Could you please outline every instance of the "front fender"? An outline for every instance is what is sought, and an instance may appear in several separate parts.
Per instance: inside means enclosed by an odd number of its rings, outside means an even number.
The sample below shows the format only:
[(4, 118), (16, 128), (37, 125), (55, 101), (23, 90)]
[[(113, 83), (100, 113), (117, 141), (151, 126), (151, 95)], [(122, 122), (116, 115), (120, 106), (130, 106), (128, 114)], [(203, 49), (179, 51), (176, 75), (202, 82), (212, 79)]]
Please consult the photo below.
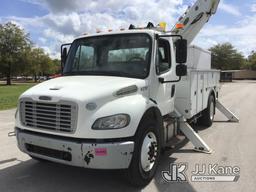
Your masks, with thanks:
[[(134, 136), (136, 132), (138, 126), (143, 115), (150, 107), (155, 106), (155, 104), (147, 98), (146, 98), (141, 95), (137, 94), (138, 95), (132, 95), (118, 98), (107, 103), (101, 106), (89, 115), (87, 112), (87, 118), (81, 119), (78, 126), (77, 132), (81, 133), (75, 133), (83, 136), (83, 138), (95, 138), (93, 139), (102, 138), (121, 138)], [(130, 122), (128, 126), (124, 128), (112, 130), (94, 130), (91, 128), (94, 122), (99, 118), (117, 114), (121, 114), (120, 113), (124, 114), (128, 114), (130, 117)]]

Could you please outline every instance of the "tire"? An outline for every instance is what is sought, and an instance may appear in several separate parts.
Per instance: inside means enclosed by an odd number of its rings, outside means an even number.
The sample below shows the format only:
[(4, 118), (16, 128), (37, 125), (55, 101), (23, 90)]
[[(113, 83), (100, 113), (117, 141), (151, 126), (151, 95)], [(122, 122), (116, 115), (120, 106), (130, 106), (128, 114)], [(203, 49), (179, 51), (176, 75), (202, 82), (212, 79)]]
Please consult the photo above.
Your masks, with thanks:
[(126, 173), (126, 176), (129, 182), (134, 186), (139, 187), (143, 187), (147, 185), (153, 178), (156, 172), (157, 167), (159, 163), (160, 157), (161, 148), (160, 143), (160, 135), (158, 127), (156, 122), (148, 119), (143, 121), (139, 127), (135, 137), (135, 145), (132, 159), (129, 167)]
[(210, 127), (212, 124), (214, 119), (215, 111), (215, 100), (213, 95), (210, 95), (208, 101), (207, 107), (202, 113), (202, 117), (200, 117), (199, 122), (199, 124), (205, 126)]

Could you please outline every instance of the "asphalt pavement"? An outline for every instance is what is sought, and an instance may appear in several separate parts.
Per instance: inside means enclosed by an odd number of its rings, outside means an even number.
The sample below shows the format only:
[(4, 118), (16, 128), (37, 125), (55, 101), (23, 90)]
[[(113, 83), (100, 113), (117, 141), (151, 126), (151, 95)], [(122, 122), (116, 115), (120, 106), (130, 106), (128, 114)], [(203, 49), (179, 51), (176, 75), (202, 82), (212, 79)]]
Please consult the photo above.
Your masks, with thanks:
[[(256, 191), (256, 149), (255, 151), (256, 143), (256, 112), (256, 81), (238, 81), (236, 82), (223, 84), (220, 95), (220, 101), (240, 118), (240, 123), (230, 123), (218, 110), (215, 117), (215, 121), (212, 127), (208, 128), (199, 128), (198, 131), (203, 140), (215, 151), (211, 154), (206, 154), (194, 152), (191, 142), (185, 142), (184, 145), (177, 150), (167, 152), (161, 157), (161, 161), (156, 176), (148, 186), (143, 189), (137, 189), (130, 186), (126, 183), (120, 171), (113, 171), (91, 170), (68, 166), (47, 162), (40, 162), (33, 160), (27, 155), (19, 151), (16, 145), (15, 137), (8, 137), (8, 132), (13, 131), (15, 109), (0, 112), (0, 192), (75, 192), (98, 191), (135, 191), (173, 191), (177, 192), (181, 191), (198, 192), (204, 191), (211, 192), (219, 191), (224, 192), (238, 192), (242, 191), (247, 192)], [(194, 169), (196, 164), (201, 165), (217, 164), (221, 166), (236, 166), (240, 168), (240, 176), (237, 182), (191, 182), (191, 173)], [(167, 182), (162, 177), (162, 171), (168, 171), (171, 163), (187, 163), (188, 166), (187, 175), (188, 182)]]

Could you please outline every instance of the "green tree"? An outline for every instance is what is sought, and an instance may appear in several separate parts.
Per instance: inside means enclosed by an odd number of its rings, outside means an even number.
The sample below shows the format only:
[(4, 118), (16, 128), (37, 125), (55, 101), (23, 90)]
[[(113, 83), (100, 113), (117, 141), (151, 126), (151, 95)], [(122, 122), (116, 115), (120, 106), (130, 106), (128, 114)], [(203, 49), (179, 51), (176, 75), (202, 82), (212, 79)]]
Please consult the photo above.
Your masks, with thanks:
[(53, 69), (52, 74), (57, 74), (55, 73), (60, 74), (61, 72), (61, 61), (58, 59), (53, 59), (52, 62), (52, 71)]
[(20, 65), (19, 67), (19, 71), (15, 73), (18, 75), (23, 75), (27, 76), (30, 75), (29, 70), (29, 69), (31, 65), (30, 62), (31, 64), (31, 53), (32, 45), (28, 46), (23, 50), (23, 51), (19, 60)]
[(254, 70), (256, 70), (256, 51), (252, 51), (250, 55), (248, 57), (248, 65), (249, 69)]
[[(29, 49), (24, 57), (24, 63), (26, 63), (26, 67), (25, 72), (26, 75), (31, 75), (34, 77), (35, 83), (38, 79), (38, 76), (48, 76), (48, 75), (56, 73), (59, 69), (59, 60), (52, 60), (48, 54), (46, 54), (42, 48), (33, 48)], [(58, 61), (58, 65), (57, 63)]]
[(16, 25), (10, 22), (9, 22), (5, 24), (0, 24), (0, 70), (2, 74), (6, 76), (7, 81), (6, 82), (7, 85), (11, 85), (11, 79), (12, 75), (16, 75), (22, 71), (22, 63), (20, 63), (26, 50), (30, 45), (29, 35), (22, 29)]
[(41, 67), (43, 64), (42, 65), (44, 54), (44, 50), (40, 48), (33, 48), (31, 52), (32, 59), (31, 74), (35, 75), (34, 76), (35, 83), (37, 81), (37, 77), (39, 76), (41, 71)]
[(243, 55), (235, 49), (233, 45), (229, 43), (225, 43), (223, 44), (219, 44), (209, 49), (212, 53), (212, 67), (217, 69), (226, 70), (237, 70), (241, 68), (245, 63), (245, 59)]

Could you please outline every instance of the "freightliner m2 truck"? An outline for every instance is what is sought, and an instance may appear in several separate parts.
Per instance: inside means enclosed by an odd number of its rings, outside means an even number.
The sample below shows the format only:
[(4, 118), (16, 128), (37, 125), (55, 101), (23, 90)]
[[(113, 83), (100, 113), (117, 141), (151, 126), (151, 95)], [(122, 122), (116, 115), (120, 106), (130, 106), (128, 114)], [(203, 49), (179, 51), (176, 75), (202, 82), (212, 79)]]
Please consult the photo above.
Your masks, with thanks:
[(211, 70), (211, 57), (209, 52), (198, 47), (189, 45), (211, 16), (216, 12), (220, 0), (198, 0), (193, 6), (188, 9), (171, 31), (165, 31), (163, 23), (156, 27), (150, 22), (146, 28), (137, 28), (131, 24), (128, 30), (112, 31), (81, 36), (74, 40), (68, 51), (66, 45), (62, 45), (62, 77), (46, 81), (31, 88), (20, 96), (16, 116), (15, 130), (19, 149), (33, 158), (40, 160), (47, 160), (68, 165), (96, 169), (123, 169), (131, 183), (137, 186), (144, 186), (150, 182), (155, 174), (161, 152), (172, 143), (177, 134), (183, 134), (191, 141), (197, 151), (210, 153), (211, 149), (190, 126), (193, 121), (206, 126), (211, 126), (213, 121), (216, 107), (232, 121), (239, 120), (218, 101), (219, 87), (219, 70)]

